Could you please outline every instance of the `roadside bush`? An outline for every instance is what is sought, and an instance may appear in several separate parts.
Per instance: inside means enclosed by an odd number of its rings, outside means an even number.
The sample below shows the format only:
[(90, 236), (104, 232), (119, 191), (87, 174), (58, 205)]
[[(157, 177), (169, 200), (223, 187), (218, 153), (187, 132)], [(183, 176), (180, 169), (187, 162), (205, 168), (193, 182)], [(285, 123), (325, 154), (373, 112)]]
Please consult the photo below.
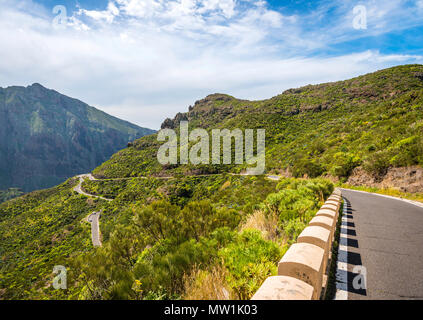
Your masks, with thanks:
[(231, 243), (226, 247), (220, 250), (218, 254), (223, 260), (224, 265), (227, 269), (229, 273), (226, 281), (238, 299), (250, 299), (252, 295), (256, 292), (265, 279), (269, 276), (276, 274), (277, 263), (281, 256), (281, 250), (278, 245), (271, 241), (267, 241), (263, 239), (259, 231), (255, 230), (245, 230), (236, 237), (235, 241)]
[(305, 228), (308, 225), (302, 221), (298, 218), (290, 220), (289, 220), (285, 222), (283, 227), (283, 231), (286, 237), (290, 243), (295, 243), (297, 239), (300, 234)]
[(262, 204), (262, 210), (268, 219), (277, 215), (279, 223), (279, 229), (284, 231), (287, 240), (295, 239), (315, 213), (327, 197), (333, 192), (334, 186), (330, 181), (322, 179), (302, 180), (304, 179), (283, 179), (278, 185), (279, 192), (270, 194)]
[(226, 300), (231, 299), (233, 295), (232, 290), (227, 283), (226, 279), (228, 276), (228, 271), (224, 267), (218, 264), (206, 269), (199, 269), (198, 267), (194, 267), (192, 273), (184, 275), (183, 279), (184, 285), (184, 294), (182, 298), (185, 300)]
[(221, 227), (228, 227), (233, 229), (240, 223), (241, 218), (239, 214), (236, 210), (226, 208), (226, 207), (217, 209), (213, 207), (209, 200), (202, 200), (188, 203), (181, 212), (179, 216), (180, 228), (177, 232), (185, 235), (185, 238), (195, 238), (197, 241), (201, 236), (205, 236), (214, 230)]
[(164, 288), (168, 294), (181, 294), (183, 290), (183, 276), (195, 265), (202, 267), (210, 265), (217, 254), (218, 247), (218, 243), (216, 239), (210, 239), (202, 238), (198, 241), (192, 239), (177, 245), (171, 240), (166, 240), (162, 241), (146, 251), (138, 260), (134, 268), (134, 277), (141, 282), (143, 291), (147, 293), (151, 291), (155, 292)]

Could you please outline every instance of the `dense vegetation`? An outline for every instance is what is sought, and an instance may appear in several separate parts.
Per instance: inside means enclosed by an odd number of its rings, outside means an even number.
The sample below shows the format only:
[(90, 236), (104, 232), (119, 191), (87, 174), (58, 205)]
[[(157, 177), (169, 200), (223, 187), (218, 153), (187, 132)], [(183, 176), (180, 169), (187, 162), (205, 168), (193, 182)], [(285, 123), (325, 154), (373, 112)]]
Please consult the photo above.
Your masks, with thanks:
[(88, 172), (109, 158), (112, 154), (126, 146), (128, 142), (154, 132), (151, 130), (142, 128), (111, 116), (78, 100), (62, 95), (56, 91), (47, 89), (37, 83), (27, 87), (16, 87), (0, 88), (0, 189), (6, 189), (12, 187), (19, 187), (25, 192), (54, 186), (77, 174)]
[(64, 292), (50, 288), (53, 276), (53, 265), (66, 265), (67, 259), (78, 251), (81, 252), (92, 249), (89, 225), (82, 221), (86, 216), (100, 205), (101, 201), (91, 200), (70, 191), (75, 184), (74, 180), (70, 180), (57, 187), (41, 191), (37, 191), (4, 203), (0, 205), (0, 297), (17, 299), (22, 298), (65, 298)]
[[(334, 188), (332, 183), (317, 176), (332, 175), (345, 180), (358, 165), (376, 175), (382, 175), (391, 166), (422, 165), (423, 99), (423, 66), (412, 65), (393, 68), (345, 81), (289, 90), (280, 95), (266, 101), (245, 101), (221, 94), (212, 95), (196, 103), (189, 111), (163, 123), (163, 127), (177, 128), (180, 120), (190, 120), (190, 127), (217, 128), (266, 128), (266, 170), (291, 176), (276, 182), (263, 176), (232, 175), (245, 169), (244, 165), (201, 165), (161, 166), (155, 158), (160, 145), (155, 134), (143, 137), (116, 154), (93, 172), (99, 180), (86, 180), (81, 186), (87, 193), (113, 199), (109, 202), (79, 195), (72, 191), (78, 180), (72, 179), (55, 188), (31, 193), (0, 205), (0, 298), (123, 299), (249, 299), (268, 275), (275, 274), (277, 263)], [(101, 211), (100, 225), (103, 247), (95, 248), (91, 245), (90, 228), (85, 219), (93, 211)], [(51, 289), (52, 271), (55, 264), (68, 267), (68, 290)]]
[(20, 196), (24, 194), (23, 193), (20, 189), (16, 188), (10, 188), (7, 190), (0, 190), (0, 203), (4, 202), (9, 200)]
[[(173, 120), (167, 119), (161, 127), (178, 128), (180, 120), (189, 120), (190, 127), (215, 128), (262, 128), (266, 129), (266, 172), (283, 172), (298, 177), (306, 176), (313, 177), (328, 174), (345, 180), (355, 167), (361, 166), (374, 175), (379, 176), (384, 175), (389, 167), (399, 167), (413, 165), (423, 165), (423, 65), (408, 65), (391, 68), (348, 80), (287, 90), (282, 94), (268, 100), (258, 101), (239, 100), (227, 95), (216, 94), (199, 101), (186, 113), (177, 115)], [(100, 177), (128, 177), (148, 175), (157, 175), (211, 173), (226, 171), (239, 172), (243, 167), (203, 165), (199, 166), (186, 165), (167, 167), (160, 166), (156, 160), (157, 149), (161, 144), (154, 135), (136, 141), (131, 147), (119, 152), (93, 172)]]
[[(0, 205), (0, 258), (2, 262), (0, 276), (0, 292), (3, 298), (53, 298), (106, 299), (221, 298), (245, 299), (250, 297), (268, 275), (274, 274), (279, 259), (333, 189), (333, 185), (325, 180), (303, 180), (287, 179), (278, 183), (261, 176), (254, 177), (226, 175), (216, 175), (205, 177), (189, 177), (173, 179), (134, 179), (115, 181), (86, 181), (83, 188), (99, 194), (116, 195), (112, 202), (91, 199), (75, 194), (72, 189), (76, 182), (71, 180), (55, 188), (32, 193)], [(84, 220), (92, 211), (102, 210), (101, 227), (104, 247), (94, 249), (91, 244), (90, 227)], [(68, 290), (54, 290), (51, 286), (54, 265), (63, 265), (69, 268)], [(221, 284), (209, 292), (198, 289), (210, 284), (217, 281)]]
[(78, 257), (74, 262), (75, 281), (84, 286), (79, 297), (101, 299), (119, 299), (220, 298), (249, 299), (268, 276), (276, 273), (277, 263), (290, 244), (294, 241), (325, 199), (333, 190), (333, 185), (325, 180), (303, 180), (287, 179), (277, 184), (262, 177), (223, 176), (192, 178), (175, 181), (167, 181), (157, 188), (157, 196), (133, 201), (131, 205), (117, 214), (122, 207), (113, 202), (105, 210), (105, 222), (113, 216), (113, 230), (106, 245), (102, 248)]

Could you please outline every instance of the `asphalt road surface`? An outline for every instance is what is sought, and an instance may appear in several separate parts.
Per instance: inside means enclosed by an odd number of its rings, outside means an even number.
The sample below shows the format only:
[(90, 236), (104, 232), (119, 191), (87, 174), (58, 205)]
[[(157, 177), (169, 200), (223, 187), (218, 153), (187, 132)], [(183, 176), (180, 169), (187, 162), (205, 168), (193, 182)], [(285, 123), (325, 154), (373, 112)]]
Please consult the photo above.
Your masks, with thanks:
[(90, 216), (89, 215), (87, 220), (91, 223), (91, 230), (92, 240), (93, 246), (101, 246), (100, 236), (99, 225), (99, 220), (100, 212), (94, 212)]
[(344, 198), (344, 215), (341, 229), (340, 248), (338, 252), (337, 289), (337, 296), (351, 300), (362, 299), (423, 299), (423, 208), (414, 205), (403, 201), (372, 194), (343, 189), (342, 194)]
[(82, 190), (82, 183), (83, 183), (85, 178), (89, 178), (88, 179), (93, 181), (97, 180), (90, 174), (83, 174), (85, 175), (80, 175), (78, 176), (79, 180), (79, 184), (76, 186), (75, 186), (73, 190), (79, 194), (89, 197), (92, 197), (100, 199), (107, 201), (112, 201), (112, 199), (108, 199), (103, 197), (90, 194), (87, 193)]

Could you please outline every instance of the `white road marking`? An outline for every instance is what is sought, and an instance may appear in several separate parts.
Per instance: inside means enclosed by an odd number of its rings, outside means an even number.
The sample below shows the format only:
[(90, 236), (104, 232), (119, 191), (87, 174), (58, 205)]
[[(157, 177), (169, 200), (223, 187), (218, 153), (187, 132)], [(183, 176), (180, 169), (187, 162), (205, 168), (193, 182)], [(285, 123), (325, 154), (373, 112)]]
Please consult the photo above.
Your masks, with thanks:
[(356, 192), (374, 195), (382, 197), (389, 198), (395, 200), (397, 200), (409, 203), (410, 204), (423, 208), (423, 203), (421, 202), (415, 201), (397, 197), (382, 194), (376, 193), (374, 193), (358, 190), (344, 188), (340, 188), (343, 190), (351, 191)]

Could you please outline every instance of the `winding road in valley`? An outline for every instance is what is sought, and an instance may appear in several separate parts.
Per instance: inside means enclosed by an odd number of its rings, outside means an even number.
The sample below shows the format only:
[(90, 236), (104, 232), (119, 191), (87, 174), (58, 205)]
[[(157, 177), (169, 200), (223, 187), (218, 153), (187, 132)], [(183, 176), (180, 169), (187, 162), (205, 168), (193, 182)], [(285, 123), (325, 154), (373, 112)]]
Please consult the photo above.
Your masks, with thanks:
[(337, 286), (337, 299), (359, 300), (402, 299), (423, 299), (423, 204), (407, 200), (376, 194), (345, 189), (341, 189), (344, 200), (344, 212), (341, 230), (338, 255)]
[[(75, 177), (79, 179), (79, 183), (72, 189), (77, 193), (87, 197), (95, 198), (107, 201), (112, 201), (114, 200), (103, 197), (87, 193), (82, 189), (82, 185), (86, 178), (91, 181), (113, 181), (133, 179), (133, 178), (97, 179), (92, 174), (88, 173), (89, 174), (82, 174)], [(102, 245), (101, 242), (100, 237), (99, 220), (101, 212), (94, 212), (88, 216), (86, 220), (88, 222), (91, 224), (91, 233), (93, 246), (97, 247)], [(281, 178), (277, 176), (268, 176), (269, 179), (274, 180), (278, 180)], [(158, 177), (158, 179), (171, 179), (174, 177)], [(146, 179), (149, 177), (137, 177), (142, 179)], [(207, 175), (198, 175), (199, 177), (204, 176), (209, 176)], [(231, 174), (234, 175), (243, 175), (241, 174)]]
[[(88, 216), (86, 220), (88, 222), (91, 224), (91, 233), (93, 246), (96, 247), (101, 246), (99, 223), (100, 212), (94, 212)], [(112, 201), (112, 199), (108, 199), (103, 197), (90, 194), (87, 193), (82, 190), (82, 184), (86, 178), (92, 181), (98, 180), (91, 175), (93, 174), (83, 174), (76, 177), (79, 178), (79, 182), (77, 186), (75, 186), (73, 190), (79, 194), (89, 197), (92, 197), (100, 199), (107, 201)]]
[(93, 174), (83, 174), (76, 177), (79, 178), (79, 182), (77, 186), (75, 186), (73, 190), (79, 194), (89, 197), (92, 197), (100, 199), (107, 201), (111, 201), (114, 199), (108, 199), (103, 197), (90, 194), (89, 194), (82, 190), (82, 184), (86, 178), (92, 181), (96, 181), (99, 180), (95, 178), (91, 175)]

